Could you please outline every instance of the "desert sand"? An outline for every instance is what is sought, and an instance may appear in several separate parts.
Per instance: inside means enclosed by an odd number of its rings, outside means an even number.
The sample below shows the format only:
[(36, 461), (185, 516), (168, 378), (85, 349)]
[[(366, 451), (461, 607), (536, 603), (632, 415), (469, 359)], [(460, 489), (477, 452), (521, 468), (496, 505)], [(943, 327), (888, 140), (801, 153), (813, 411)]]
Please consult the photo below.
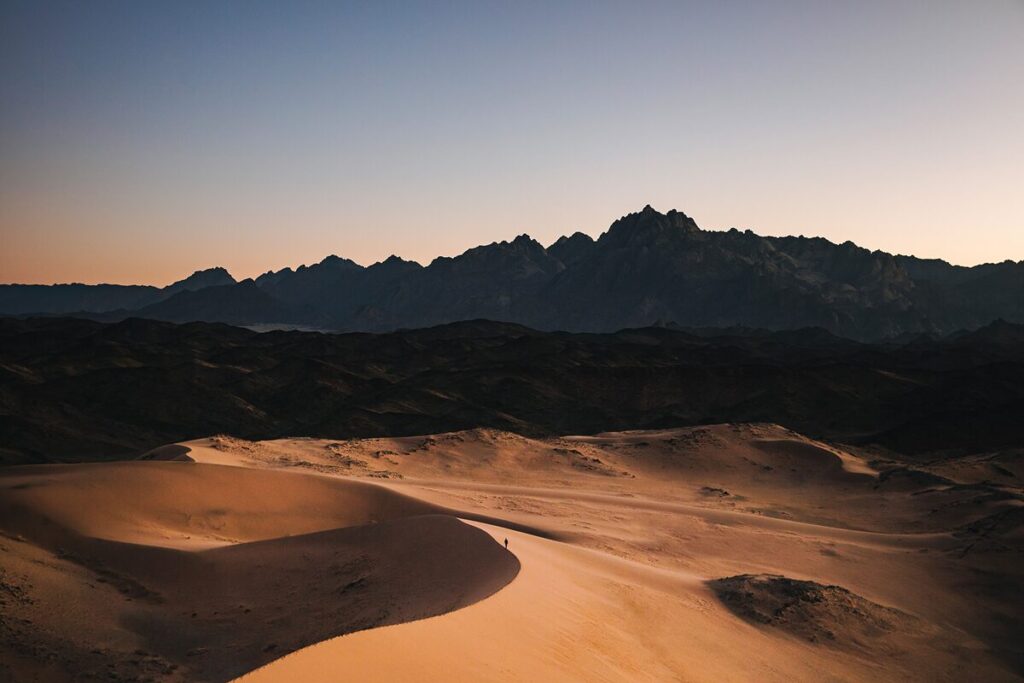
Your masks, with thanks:
[(890, 455), (822, 443), (774, 425), (756, 424), (536, 439), (486, 429), (417, 437), (339, 441), (295, 438), (252, 443), (222, 435), (156, 449), (137, 462), (17, 467), (0, 471), (2, 675), (18, 680), (85, 680), (422, 681), (1022, 680), (1024, 657), (1018, 636), (1024, 620), (1016, 595), (1024, 569), (1020, 454), (1000, 453), (943, 463), (909, 463)]

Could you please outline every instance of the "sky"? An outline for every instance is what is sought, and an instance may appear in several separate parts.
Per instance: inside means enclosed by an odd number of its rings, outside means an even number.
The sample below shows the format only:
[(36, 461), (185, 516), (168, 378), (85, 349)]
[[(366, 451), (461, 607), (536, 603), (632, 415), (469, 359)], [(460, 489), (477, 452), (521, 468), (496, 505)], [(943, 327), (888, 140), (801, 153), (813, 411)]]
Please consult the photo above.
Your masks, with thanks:
[(804, 234), (963, 264), (1024, 259), (1024, 0), (923, 0), (644, 2), (225, 2), (0, 1), (0, 282), (169, 283), (203, 267), (225, 266), (239, 279), (337, 254), (367, 265), (393, 254), (423, 262), (526, 232), (544, 244), (578, 230), (597, 237), (617, 217), (650, 205), (686, 212), (705, 229), (748, 228), (765, 235)]

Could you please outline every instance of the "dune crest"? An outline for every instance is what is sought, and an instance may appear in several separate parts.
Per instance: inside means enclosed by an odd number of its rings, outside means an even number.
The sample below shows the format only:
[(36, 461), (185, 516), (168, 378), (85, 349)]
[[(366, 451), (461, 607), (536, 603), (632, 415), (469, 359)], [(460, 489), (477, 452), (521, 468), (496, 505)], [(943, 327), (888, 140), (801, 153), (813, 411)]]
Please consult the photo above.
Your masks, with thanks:
[[(308, 475), (186, 462), (144, 462), (15, 468), (0, 472), (0, 518), (3, 522), (3, 591), (19, 598), (4, 609), (15, 619), (5, 620), (0, 647), (9, 674), (31, 678), (42, 663), (60, 681), (92, 676), (132, 679), (158, 675), (163, 680), (224, 681), (300, 648), (343, 633), (445, 613), (483, 599), (511, 581), (519, 570), (518, 560), (486, 535), (434, 506), (370, 484)], [(71, 615), (61, 603), (72, 593), (75, 597)]]

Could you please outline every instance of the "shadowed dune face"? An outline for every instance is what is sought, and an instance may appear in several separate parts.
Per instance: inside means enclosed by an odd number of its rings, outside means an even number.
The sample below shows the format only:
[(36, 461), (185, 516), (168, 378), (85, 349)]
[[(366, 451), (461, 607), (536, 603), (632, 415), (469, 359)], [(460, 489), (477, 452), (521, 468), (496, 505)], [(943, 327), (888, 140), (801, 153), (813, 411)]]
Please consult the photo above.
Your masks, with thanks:
[(752, 442), (753, 447), (765, 453), (770, 464), (764, 462), (763, 466), (788, 468), (792, 472), (798, 473), (799, 477), (798, 483), (802, 484), (807, 480), (829, 478), (844, 481), (852, 480), (858, 475), (865, 477), (877, 477), (878, 473), (867, 464), (839, 450), (827, 447), (820, 443), (795, 438), (757, 439)]
[[(4, 534), (3, 593), (25, 598), (5, 606), (15, 618), (4, 623), (0, 641), (8, 674), (37, 674), (41, 664), (58, 680), (98, 677), (131, 680), (153, 675), (168, 680), (227, 680), (296, 649), (342, 633), (444, 613), (482, 599), (511, 581), (519, 570), (518, 561), (487, 534), (423, 502), (369, 484), (305, 475), (179, 462), (139, 462), (98, 466), (36, 467), (7, 470), (0, 477), (0, 517)], [(81, 613), (93, 613), (87, 633), (82, 631)]]
[(188, 462), (126, 462), (103, 465), (85, 464), (62, 467), (34, 466), (6, 469), (0, 476), (3, 488), (0, 512), (13, 531), (40, 540), (52, 536), (73, 535), (166, 547), (203, 548), (361, 525), (417, 515), (439, 513), (442, 508), (366, 483), (295, 475)]
[(169, 444), (152, 449), (143, 454), (136, 459), (141, 460), (168, 461), (179, 461), (183, 462), (194, 461), (188, 454), (191, 448), (178, 444)]

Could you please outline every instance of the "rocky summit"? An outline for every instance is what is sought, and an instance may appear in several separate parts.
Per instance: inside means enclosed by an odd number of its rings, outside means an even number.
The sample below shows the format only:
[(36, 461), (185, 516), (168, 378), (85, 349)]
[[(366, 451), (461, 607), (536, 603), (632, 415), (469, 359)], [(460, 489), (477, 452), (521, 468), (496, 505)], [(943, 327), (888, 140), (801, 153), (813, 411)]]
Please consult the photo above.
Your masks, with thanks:
[(920, 334), (939, 335), (983, 326), (1000, 319), (1024, 323), (1024, 262), (1007, 262), (969, 267), (864, 249), (848, 241), (838, 245), (822, 238), (760, 236), (748, 230), (707, 231), (681, 211), (661, 213), (649, 206), (616, 220), (597, 240), (579, 232), (545, 247), (524, 233), (514, 239), (471, 248), (459, 256), (437, 258), (426, 267), (394, 256), (367, 267), (333, 255), (314, 265), (268, 272), (253, 280), (237, 282), (223, 269), (206, 270), (165, 288), (102, 285), (0, 286), (0, 314), (69, 314), (112, 321), (134, 316), (177, 322), (202, 321), (249, 325), (305, 326), (331, 330), (379, 332), (483, 318), (526, 325), (539, 330), (602, 332), (653, 325), (688, 327), (746, 327), (779, 330), (815, 326), (853, 339), (874, 340)]

